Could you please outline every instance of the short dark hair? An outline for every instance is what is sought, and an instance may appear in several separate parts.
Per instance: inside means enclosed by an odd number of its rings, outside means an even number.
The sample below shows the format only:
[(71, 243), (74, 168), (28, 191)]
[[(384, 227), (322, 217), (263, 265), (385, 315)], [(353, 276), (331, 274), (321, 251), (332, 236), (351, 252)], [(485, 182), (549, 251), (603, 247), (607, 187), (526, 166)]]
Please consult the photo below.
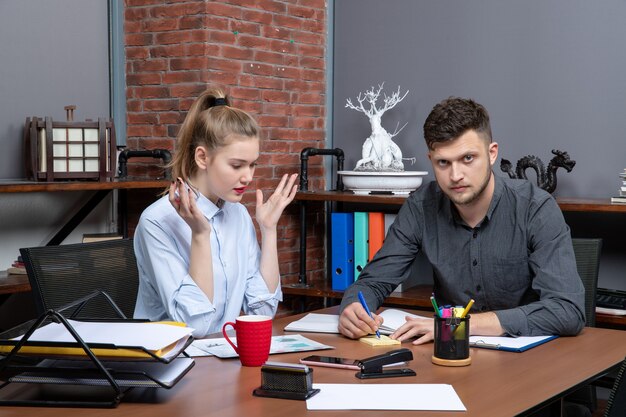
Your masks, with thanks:
[(469, 130), (475, 130), (491, 143), (492, 137), (489, 116), (487, 111), (484, 106), (470, 99), (455, 97), (450, 97), (445, 99), (433, 107), (424, 124), (424, 138), (429, 149), (432, 150), (435, 143), (440, 143), (452, 140), (457, 138)]

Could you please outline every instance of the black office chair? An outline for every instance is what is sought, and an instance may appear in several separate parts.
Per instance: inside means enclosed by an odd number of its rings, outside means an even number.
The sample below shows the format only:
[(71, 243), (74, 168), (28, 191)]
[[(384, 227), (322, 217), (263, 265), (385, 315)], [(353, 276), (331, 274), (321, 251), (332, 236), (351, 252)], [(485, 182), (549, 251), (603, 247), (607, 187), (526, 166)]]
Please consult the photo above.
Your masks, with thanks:
[(590, 238), (573, 238), (572, 240), (577, 266), (577, 270), (585, 288), (585, 302), (586, 324), (591, 327), (595, 327), (595, 315), (597, 285), (600, 261), (600, 257), (602, 246), (602, 239)]
[[(38, 314), (67, 305), (98, 290), (104, 291), (117, 305), (127, 318), (133, 318), (139, 280), (132, 239), (118, 239), (97, 242), (26, 248), (20, 249), (32, 289), (35, 306)], [(118, 314), (111, 307), (105, 297), (97, 296), (80, 311), (77, 318), (118, 318)], [(70, 316), (73, 311), (66, 311), (63, 315)]]
[[(602, 239), (590, 238), (572, 238), (578, 273), (583, 283), (585, 291), (585, 304), (586, 326), (595, 327), (595, 321), (596, 293), (600, 260), (600, 256), (602, 245)], [(597, 407), (597, 399), (596, 386), (588, 385), (565, 397), (566, 417), (590, 415)]]
[(626, 412), (626, 357), (621, 366), (609, 397), (605, 411), (604, 417), (623, 417)]

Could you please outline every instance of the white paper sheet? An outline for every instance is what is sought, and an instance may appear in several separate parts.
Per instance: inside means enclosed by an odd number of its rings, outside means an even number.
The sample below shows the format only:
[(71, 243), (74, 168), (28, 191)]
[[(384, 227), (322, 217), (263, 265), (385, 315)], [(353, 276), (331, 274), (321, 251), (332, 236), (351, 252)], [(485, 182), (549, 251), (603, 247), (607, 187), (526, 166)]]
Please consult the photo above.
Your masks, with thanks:
[(339, 316), (335, 315), (312, 313), (310, 313), (296, 321), (290, 323), (283, 329), (286, 331), (314, 332), (325, 333), (339, 333), (338, 328)]
[(321, 391), (306, 401), (308, 410), (421, 410), (454, 411), (466, 411), (465, 407), (452, 386), (447, 384), (313, 384), (313, 388), (319, 388)]

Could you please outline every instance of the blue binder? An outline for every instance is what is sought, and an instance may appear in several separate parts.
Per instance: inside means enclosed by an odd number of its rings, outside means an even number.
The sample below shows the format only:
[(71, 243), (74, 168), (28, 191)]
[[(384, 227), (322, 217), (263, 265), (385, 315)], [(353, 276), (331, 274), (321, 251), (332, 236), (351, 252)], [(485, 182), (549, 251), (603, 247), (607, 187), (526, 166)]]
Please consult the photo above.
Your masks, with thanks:
[(354, 282), (354, 222), (353, 213), (334, 213), (331, 213), (331, 248), (332, 290), (344, 290)]

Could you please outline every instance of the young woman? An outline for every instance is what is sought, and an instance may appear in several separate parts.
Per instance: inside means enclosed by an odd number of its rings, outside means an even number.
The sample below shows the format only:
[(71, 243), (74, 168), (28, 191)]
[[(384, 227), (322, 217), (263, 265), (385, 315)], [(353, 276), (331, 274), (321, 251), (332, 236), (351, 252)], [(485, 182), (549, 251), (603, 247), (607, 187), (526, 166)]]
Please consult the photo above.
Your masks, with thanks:
[(219, 331), (226, 321), (233, 321), (242, 311), (246, 314), (273, 315), (282, 298), (277, 251), (277, 224), (283, 210), (293, 199), (297, 190), (296, 175), (284, 175), (271, 197), (264, 203), (262, 190), (256, 190), (256, 217), (262, 236), (261, 250), (258, 244), (255, 228), (247, 210), (240, 202), (246, 189), (250, 186), (259, 154), (259, 129), (253, 118), (244, 111), (231, 107), (225, 95), (220, 90), (209, 90), (202, 94), (192, 105), (177, 137), (177, 150), (172, 162), (172, 182), (169, 193), (148, 207), (142, 214), (134, 235), (134, 243), (140, 278), (135, 317), (153, 320), (174, 320), (183, 322), (195, 329), (194, 336), (199, 337)]

